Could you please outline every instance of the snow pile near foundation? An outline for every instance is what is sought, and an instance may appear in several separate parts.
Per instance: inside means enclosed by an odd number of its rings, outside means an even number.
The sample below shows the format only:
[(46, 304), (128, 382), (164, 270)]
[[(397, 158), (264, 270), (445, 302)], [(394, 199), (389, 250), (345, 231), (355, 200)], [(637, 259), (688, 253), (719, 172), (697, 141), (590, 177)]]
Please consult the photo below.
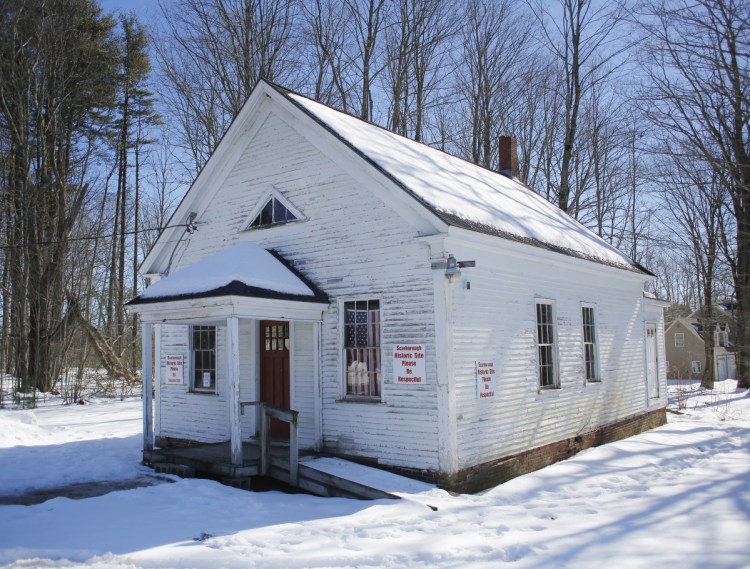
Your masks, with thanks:
[[(336, 460), (323, 461), (330, 472), (348, 473), (365, 483), (383, 484), (402, 493), (404, 500), (366, 501), (238, 490), (207, 480), (182, 480), (79, 500), (55, 498), (33, 506), (0, 505), (0, 566), (12, 568), (156, 568), (371, 569), (388, 567), (496, 569), (507, 566), (516, 569), (562, 568), (600, 569), (603, 565), (619, 569), (650, 569), (657, 567), (735, 569), (749, 566), (746, 539), (750, 526), (750, 397), (732, 381), (724, 381), (712, 392), (694, 388), (680, 414), (669, 413), (669, 424), (625, 440), (584, 451), (570, 459), (516, 479), (479, 495), (452, 495), (428, 485), (394, 486), (387, 476)], [(31, 477), (51, 481), (63, 471), (69, 480), (87, 481), (90, 472), (135, 470), (141, 443), (139, 401), (127, 401), (98, 405), (49, 407), (30, 411), (0, 411), (0, 467), (4, 492), (22, 492)], [(101, 446), (80, 444), (97, 440)]]
[(280, 293), (308, 296), (314, 296), (313, 291), (280, 261), (265, 249), (251, 242), (244, 242), (224, 249), (173, 274), (151, 285), (140, 295), (140, 299), (148, 299), (189, 295), (211, 291), (227, 285), (237, 280), (245, 285)]

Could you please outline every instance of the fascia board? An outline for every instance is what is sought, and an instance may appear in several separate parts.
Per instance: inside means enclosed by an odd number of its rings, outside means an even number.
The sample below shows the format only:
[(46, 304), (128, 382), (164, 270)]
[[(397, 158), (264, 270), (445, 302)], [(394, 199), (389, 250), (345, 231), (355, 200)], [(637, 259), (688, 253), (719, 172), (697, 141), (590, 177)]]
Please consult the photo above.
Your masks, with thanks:
[[(261, 127), (270, 112), (267, 103), (269, 99), (267, 95), (270, 87), (262, 81), (253, 91), (245, 104), (222, 138), (214, 151), (189, 188), (167, 223), (167, 227), (181, 220), (186, 220), (191, 212), (196, 212), (199, 219), (214, 197), (252, 139)], [(178, 238), (185, 228), (177, 226), (166, 229), (159, 237), (140, 266), (139, 271), (142, 275), (162, 274), (170, 249), (168, 245), (176, 246)]]
[(323, 313), (328, 307), (328, 303), (290, 301), (232, 296), (172, 301), (137, 305), (127, 307), (128, 312), (138, 314), (143, 322), (164, 323), (190, 322), (223, 319), (230, 317), (253, 319), (270, 319), (321, 322)]
[(454, 245), (478, 249), (497, 254), (519, 258), (537, 260), (561, 268), (569, 268), (573, 266), (577, 271), (601, 276), (604, 272), (608, 272), (619, 279), (625, 279), (642, 284), (648, 282), (655, 281), (656, 277), (600, 263), (594, 261), (552, 251), (531, 245), (477, 232), (462, 228), (451, 226), (448, 231), (446, 242), (446, 251)]
[(429, 235), (445, 232), (449, 226), (415, 197), (391, 179), (386, 174), (357, 152), (347, 143), (318, 122), (310, 115), (281, 93), (274, 91), (269, 95), (278, 104), (272, 112), (302, 136), (328, 158), (354, 179), (369, 189), (387, 206), (391, 208), (394, 212), (416, 228), (419, 235)]

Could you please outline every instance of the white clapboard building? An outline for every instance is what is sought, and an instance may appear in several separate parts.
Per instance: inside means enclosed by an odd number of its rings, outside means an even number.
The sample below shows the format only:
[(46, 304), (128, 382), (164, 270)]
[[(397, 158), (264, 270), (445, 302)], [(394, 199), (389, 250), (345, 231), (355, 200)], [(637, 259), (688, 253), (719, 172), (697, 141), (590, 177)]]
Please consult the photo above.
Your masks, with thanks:
[[(143, 321), (144, 373), (144, 451), (228, 442), (231, 464), (246, 461), (241, 444), (259, 439), (259, 401), (277, 409), (294, 410), (298, 451), (333, 454), (412, 474), (460, 490), (473, 491), (560, 459), (582, 448), (623, 437), (664, 423), (666, 403), (662, 303), (643, 292), (652, 274), (515, 179), (511, 173), (493, 172), (393, 133), (263, 81), (258, 86), (187, 193), (140, 269), (151, 285), (127, 307)], [(290, 436), (289, 425), (272, 424), (270, 431), (279, 440)], [(507, 168), (513, 169), (514, 141), (503, 142)]]

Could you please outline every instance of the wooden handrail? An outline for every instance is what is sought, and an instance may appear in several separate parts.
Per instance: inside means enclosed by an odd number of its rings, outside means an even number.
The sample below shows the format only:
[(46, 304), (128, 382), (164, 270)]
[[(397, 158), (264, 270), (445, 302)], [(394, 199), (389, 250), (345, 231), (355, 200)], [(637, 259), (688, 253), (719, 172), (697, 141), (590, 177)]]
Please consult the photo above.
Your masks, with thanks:
[(259, 426), (260, 454), (260, 469), (262, 475), (268, 475), (270, 470), (270, 419), (274, 418), (290, 424), (289, 451), (289, 483), (296, 486), (298, 482), (298, 411), (284, 408), (264, 402), (254, 401), (252, 402), (240, 402), (240, 411), (242, 415), (246, 406), (256, 406), (260, 409)]

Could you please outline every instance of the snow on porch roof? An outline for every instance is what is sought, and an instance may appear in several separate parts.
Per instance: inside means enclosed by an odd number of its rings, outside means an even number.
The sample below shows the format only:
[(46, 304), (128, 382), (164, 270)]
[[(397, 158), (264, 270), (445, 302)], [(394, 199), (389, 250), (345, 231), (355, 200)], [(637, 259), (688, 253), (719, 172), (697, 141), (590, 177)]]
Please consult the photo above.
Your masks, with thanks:
[(231, 295), (315, 302), (328, 302), (327, 296), (313, 284), (308, 281), (275, 251), (268, 251), (251, 242), (243, 242), (224, 249), (157, 282), (145, 289), (141, 295), (132, 300), (127, 304), (132, 305), (196, 298)]
[(542, 197), (519, 182), (505, 176), (351, 116), (279, 87), (274, 87), (432, 211), (447, 224), (520, 242), (608, 265), (646, 274), (651, 274), (620, 251)]

